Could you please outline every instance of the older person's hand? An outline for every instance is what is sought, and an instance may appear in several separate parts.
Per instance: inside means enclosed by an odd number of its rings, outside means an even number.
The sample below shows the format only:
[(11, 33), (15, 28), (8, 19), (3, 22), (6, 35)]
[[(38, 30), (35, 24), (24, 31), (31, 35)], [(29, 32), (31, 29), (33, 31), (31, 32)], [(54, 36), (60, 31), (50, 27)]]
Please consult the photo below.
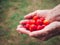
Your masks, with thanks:
[[(58, 6), (50, 10), (38, 10), (29, 14), (24, 17), (26, 19), (21, 21), (20, 20), (20, 25), (17, 26), (17, 31), (20, 33), (28, 34), (29, 36), (34, 37), (41, 40), (46, 40), (52, 37), (60, 34), (60, 5), (58, 5)], [(39, 16), (45, 17), (45, 19), (49, 20), (51, 23), (41, 30), (37, 31), (35, 31), (31, 32), (27, 30), (23, 27), (24, 23), (26, 23), (26, 21), (30, 20), (28, 19), (33, 19), (31, 18), (36, 14)]]

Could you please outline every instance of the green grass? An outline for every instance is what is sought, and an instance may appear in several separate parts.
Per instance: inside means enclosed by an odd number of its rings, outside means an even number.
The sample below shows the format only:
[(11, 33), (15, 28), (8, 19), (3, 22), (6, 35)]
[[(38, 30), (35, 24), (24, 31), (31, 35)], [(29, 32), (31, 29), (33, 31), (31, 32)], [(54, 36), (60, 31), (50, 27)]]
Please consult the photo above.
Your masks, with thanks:
[[(23, 35), (18, 33), (17, 34), (16, 28), (19, 23), (20, 20), (23, 20), (25, 15), (38, 9), (50, 9), (54, 7), (60, 3), (60, 1), (58, 0), (2, 0), (2, 2), (0, 4), (2, 7), (1, 11), (0, 9), (0, 14), (1, 20), (0, 18), (1, 22), (1, 26), (0, 24), (1, 28), (2, 29), (4, 30), (0, 33), (3, 34), (5, 35), (1, 36), (0, 35), (1, 39), (0, 37), (0, 42), (3, 42), (1, 43), (0, 44), (3, 45), (60, 45), (59, 41), (60, 43), (60, 37), (56, 37), (44, 42), (38, 41), (35, 39), (28, 36), (24, 34)], [(2, 21), (2, 19), (3, 19), (3, 20)], [(6, 30), (8, 31), (5, 31)], [(3, 32), (4, 33), (2, 33), (2, 32)]]

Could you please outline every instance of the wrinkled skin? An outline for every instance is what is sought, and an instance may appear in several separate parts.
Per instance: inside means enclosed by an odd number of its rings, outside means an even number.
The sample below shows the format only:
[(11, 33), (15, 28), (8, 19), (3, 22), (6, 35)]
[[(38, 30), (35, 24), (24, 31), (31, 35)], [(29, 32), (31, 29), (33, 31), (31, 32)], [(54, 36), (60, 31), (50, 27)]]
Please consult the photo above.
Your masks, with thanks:
[[(32, 37), (42, 40), (47, 40), (55, 36), (60, 35), (60, 5), (56, 6), (55, 8), (48, 10), (38, 10), (28, 14), (25, 16), (24, 15), (25, 20), (21, 20), (20, 23), (21, 24), (17, 26), (17, 31), (20, 33), (26, 34)], [(27, 30), (23, 27), (24, 23), (30, 19), (32, 19), (32, 17), (36, 14), (39, 16), (45, 17), (45, 19), (49, 20), (51, 23), (41, 30), (37, 31), (35, 31), (31, 32)]]

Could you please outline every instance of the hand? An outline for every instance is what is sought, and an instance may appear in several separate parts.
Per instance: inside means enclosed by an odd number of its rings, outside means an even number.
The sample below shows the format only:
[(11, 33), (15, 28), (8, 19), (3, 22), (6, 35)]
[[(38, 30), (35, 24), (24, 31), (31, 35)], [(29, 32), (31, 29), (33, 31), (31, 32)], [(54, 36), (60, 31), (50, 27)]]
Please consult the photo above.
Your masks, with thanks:
[[(59, 30), (60, 26), (60, 22), (58, 20), (54, 20), (52, 19), (56, 19), (56, 15), (54, 16), (52, 16), (52, 12), (51, 14), (52, 10), (39, 10), (34, 12), (33, 12), (29, 14), (24, 17), (26, 19), (21, 21), (20, 22), (21, 25), (18, 25), (17, 30), (20, 34), (21, 33), (27, 34), (32, 37), (34, 37), (41, 40), (46, 40), (54, 36), (59, 35), (60, 31)], [(43, 29), (38, 31), (31, 32), (27, 30), (23, 27), (24, 23), (26, 23), (26, 21), (27, 21), (33, 17), (36, 12), (38, 16), (40, 16), (44, 17), (52, 22), (53, 23), (51, 23)], [(58, 17), (58, 16), (57, 15), (57, 17)]]
[[(19, 23), (21, 24), (17, 26), (17, 30), (19, 33), (23, 33), (28, 34), (31, 32), (27, 30), (21, 25), (24, 25), (26, 22), (27, 21), (30, 19), (37, 13), (38, 16), (46, 17), (46, 15), (48, 15), (50, 11), (51, 10), (37, 10), (37, 11), (30, 13), (25, 16), (24, 15), (25, 20), (21, 20)], [(20, 30), (21, 30), (21, 31), (20, 32)]]

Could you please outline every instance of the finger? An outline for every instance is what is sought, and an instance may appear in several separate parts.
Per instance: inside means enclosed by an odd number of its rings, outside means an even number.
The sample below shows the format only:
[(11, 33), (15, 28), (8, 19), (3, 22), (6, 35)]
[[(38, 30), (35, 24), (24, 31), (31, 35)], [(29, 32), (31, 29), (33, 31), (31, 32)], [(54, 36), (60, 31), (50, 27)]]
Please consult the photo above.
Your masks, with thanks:
[(45, 17), (46, 17), (50, 11), (51, 10), (38, 10), (29, 14), (24, 17), (26, 19), (30, 19), (34, 16), (36, 15), (42, 17), (40, 16)]
[(17, 27), (17, 29), (16, 30), (24, 34), (29, 34), (31, 32), (22, 27), (21, 29), (21, 27)]
[(22, 32), (16, 31), (20, 34), (24, 34)]
[(23, 26), (22, 25), (18, 25), (17, 28), (23, 28)]
[(37, 14), (36, 10), (35, 12), (30, 13), (23, 17), (26, 19), (30, 19), (33, 18), (34, 15), (38, 15)]
[(46, 34), (47, 33), (42, 30), (39, 31), (35, 31), (29, 34), (29, 36), (34, 37), (39, 39), (45, 37)]
[(23, 25), (24, 25), (30, 20), (21, 20), (19, 23)]
[(18, 28), (17, 31), (18, 29), (20, 33), (21, 32), (24, 34), (28, 34), (29, 36), (30, 31), (29, 31), (24, 28)]
[[(17, 28), (23, 28), (23, 26), (22, 25), (18, 25)], [(22, 34), (22, 32), (20, 32), (20, 31), (16, 29), (18, 33)]]

